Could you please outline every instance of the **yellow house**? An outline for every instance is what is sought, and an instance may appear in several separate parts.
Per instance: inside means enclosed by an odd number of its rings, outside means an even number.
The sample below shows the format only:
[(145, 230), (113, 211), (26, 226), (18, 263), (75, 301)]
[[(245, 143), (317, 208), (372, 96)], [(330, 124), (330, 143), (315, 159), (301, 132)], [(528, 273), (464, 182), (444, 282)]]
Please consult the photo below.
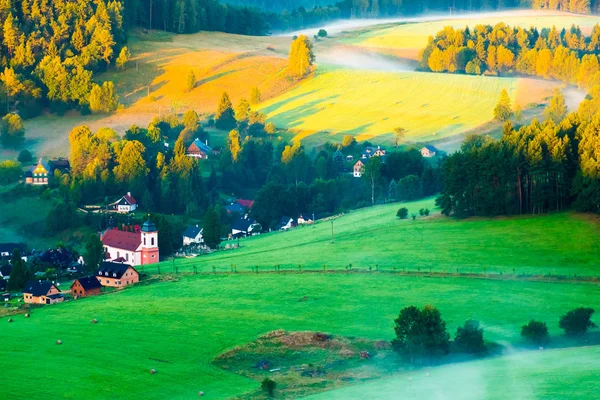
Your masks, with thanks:
[(26, 184), (39, 185), (48, 185), (50, 176), (50, 169), (48, 165), (44, 162), (41, 157), (38, 162), (31, 170), (26, 173)]
[(53, 304), (58, 302), (62, 302), (64, 298), (59, 289), (51, 282), (39, 280), (41, 281), (28, 281), (23, 291), (24, 299), (24, 303), (35, 304)]

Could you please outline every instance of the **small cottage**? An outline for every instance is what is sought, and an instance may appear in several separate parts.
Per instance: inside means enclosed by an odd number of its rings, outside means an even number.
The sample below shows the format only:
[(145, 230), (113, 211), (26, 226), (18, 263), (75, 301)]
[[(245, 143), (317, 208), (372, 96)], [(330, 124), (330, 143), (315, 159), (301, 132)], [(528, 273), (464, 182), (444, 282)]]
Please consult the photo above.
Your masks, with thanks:
[(113, 262), (103, 262), (98, 271), (96, 277), (102, 286), (121, 288), (139, 282), (139, 273), (131, 265)]
[(197, 225), (189, 226), (183, 234), (183, 245), (186, 246), (193, 244), (200, 244), (204, 243), (203, 236), (203, 229)]
[(30, 304), (52, 304), (64, 301), (64, 298), (57, 286), (53, 283), (46, 281), (41, 280), (37, 281), (28, 281), (23, 291), (24, 298), (24, 302)]
[(134, 212), (137, 208), (137, 201), (132, 196), (129, 191), (125, 196), (121, 197), (118, 201), (113, 203), (109, 205), (112, 209), (118, 213), (129, 213)]
[(362, 177), (363, 171), (366, 164), (366, 162), (362, 160), (358, 160), (354, 165), (353, 170), (353, 175), (355, 178), (359, 178)]
[(94, 276), (89, 276), (91, 277), (80, 278), (74, 281), (70, 287), (73, 297), (76, 298), (97, 295), (101, 293), (102, 286), (99, 280)]
[(435, 157), (438, 152), (439, 154), (439, 151), (435, 146), (431, 145), (426, 145), (420, 150), (422, 157), (427, 158), (431, 158)]
[(201, 159), (208, 159), (209, 155), (213, 153), (213, 149), (209, 146), (208, 147), (208, 142), (204, 143), (197, 138), (187, 149), (186, 154), (191, 157)]
[(26, 184), (37, 185), (48, 185), (50, 176), (50, 167), (46, 164), (42, 158), (40, 158), (37, 164), (33, 166), (30, 170), (26, 172)]
[(295, 226), (295, 222), (293, 218), (285, 216), (281, 218), (278, 228), (279, 230), (286, 231), (290, 229)]

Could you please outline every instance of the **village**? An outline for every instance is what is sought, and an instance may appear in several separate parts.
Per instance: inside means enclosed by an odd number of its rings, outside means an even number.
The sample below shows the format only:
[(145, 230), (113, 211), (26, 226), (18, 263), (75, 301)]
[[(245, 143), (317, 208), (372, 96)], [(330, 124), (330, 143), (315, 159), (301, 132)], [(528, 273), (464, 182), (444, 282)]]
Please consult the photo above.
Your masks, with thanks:
[[(31, 305), (48, 305), (62, 302), (66, 299), (76, 299), (97, 295), (136, 284), (143, 278), (139, 268), (162, 262), (159, 246), (159, 232), (155, 223), (148, 216), (141, 226), (136, 224), (116, 224), (110, 216), (105, 230), (98, 233), (103, 249), (103, 255), (95, 274), (86, 275), (86, 262), (83, 256), (62, 247), (40, 251), (29, 251), (25, 243), (0, 243), (0, 291), (6, 307), (15, 300), (27, 307)], [(230, 231), (221, 240), (224, 244), (213, 250), (205, 243), (203, 226), (199, 223), (189, 225), (181, 234), (180, 247), (173, 256), (189, 258), (217, 251), (231, 250), (240, 247), (240, 239), (274, 231), (287, 231), (300, 227), (313, 225), (328, 216), (315, 213), (304, 213), (292, 216), (284, 215), (274, 227), (263, 227), (253, 216), (254, 199), (225, 199), (224, 209), (232, 222)], [(25, 174), (24, 185), (49, 186), (54, 179), (70, 172), (69, 160), (63, 158), (50, 160), (39, 159)], [(377, 157), (384, 163), (389, 152), (381, 146), (373, 146), (367, 143), (358, 155), (345, 155), (338, 149), (333, 156), (344, 160), (346, 174), (356, 178), (361, 178), (370, 159)], [(105, 205), (81, 205), (79, 211), (83, 213), (98, 213), (109, 215), (131, 216), (143, 213), (133, 193), (129, 192)], [(12, 267), (12, 257), (17, 253), (24, 262), (44, 266), (27, 280), (22, 290), (8, 290)], [(204, 161), (219, 155), (220, 150), (211, 148), (208, 143), (195, 139), (187, 149), (186, 156)], [(442, 157), (446, 154), (430, 144), (419, 150), (424, 160)], [(61, 282), (69, 285), (68, 290), (60, 290)]]

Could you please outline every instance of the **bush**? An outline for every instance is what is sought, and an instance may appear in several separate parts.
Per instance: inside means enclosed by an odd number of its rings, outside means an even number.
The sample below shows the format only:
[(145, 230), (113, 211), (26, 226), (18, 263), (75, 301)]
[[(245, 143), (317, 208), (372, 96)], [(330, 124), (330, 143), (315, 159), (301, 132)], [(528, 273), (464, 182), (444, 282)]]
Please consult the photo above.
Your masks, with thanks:
[(564, 330), (567, 335), (572, 336), (576, 336), (585, 334), (589, 328), (595, 328), (597, 327), (595, 323), (591, 321), (591, 316), (595, 313), (595, 309), (581, 307), (570, 311), (565, 315), (560, 318), (559, 324), (560, 328)]
[(320, 29), (318, 32), (317, 36), (323, 38), (327, 37), (328, 35), (327, 31), (324, 29)]
[(404, 207), (398, 210), (396, 216), (401, 219), (407, 219), (408, 217), (408, 209)]
[(9, 160), (0, 162), (0, 184), (8, 184), (16, 182), (20, 178), (21, 172), (21, 168), (20, 164), (14, 161), (7, 161)]
[(434, 307), (429, 305), (419, 309), (413, 305), (402, 309), (399, 316), (395, 321), (394, 329), (397, 337), (392, 341), (392, 348), (403, 356), (407, 357), (410, 363), (418, 362), (422, 359), (434, 358), (448, 354), (449, 350), (449, 335), (446, 331), (446, 325), (442, 318), (440, 312)]
[(479, 321), (469, 320), (465, 322), (464, 327), (458, 327), (454, 342), (458, 351), (471, 354), (481, 353), (486, 350), (483, 338), (483, 329), (480, 329)]
[(18, 145), (23, 142), (24, 138), (24, 132), (25, 132), (22, 120), (20, 116), (16, 114), (7, 114), (2, 118), (1, 125), (1, 133), (0, 137), (2, 142), (5, 146), (13, 146)]
[(527, 341), (534, 344), (539, 345), (547, 343), (549, 340), (548, 328), (545, 322), (531, 320), (528, 324), (523, 326), (521, 332), (521, 336)]
[(265, 378), (261, 383), (261, 389), (266, 392), (271, 397), (273, 397), (276, 386), (277, 385), (275, 381), (268, 378)]
[(425, 216), (429, 216), (430, 214), (430, 210), (428, 209), (424, 209), (424, 214)]
[(21, 151), (18, 157), (18, 161), (21, 163), (28, 163), (32, 161), (33, 159), (32, 153), (25, 149)]

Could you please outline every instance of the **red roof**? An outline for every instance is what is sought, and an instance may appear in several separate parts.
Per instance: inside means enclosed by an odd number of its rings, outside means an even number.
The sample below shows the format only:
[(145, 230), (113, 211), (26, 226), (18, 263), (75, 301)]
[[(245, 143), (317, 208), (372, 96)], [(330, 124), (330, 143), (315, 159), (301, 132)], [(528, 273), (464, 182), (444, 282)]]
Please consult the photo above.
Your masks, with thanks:
[(135, 205), (136, 204), (136, 200), (131, 196), (130, 195), (126, 195), (124, 196), (123, 196), (127, 202), (131, 205)]
[(116, 230), (107, 230), (101, 240), (104, 245), (112, 247), (129, 251), (135, 251), (140, 246), (141, 242), (141, 234), (138, 232), (128, 232)]
[(254, 201), (252, 200), (248, 200), (238, 199), (237, 202), (239, 204), (245, 208), (247, 209), (251, 209), (253, 205)]

